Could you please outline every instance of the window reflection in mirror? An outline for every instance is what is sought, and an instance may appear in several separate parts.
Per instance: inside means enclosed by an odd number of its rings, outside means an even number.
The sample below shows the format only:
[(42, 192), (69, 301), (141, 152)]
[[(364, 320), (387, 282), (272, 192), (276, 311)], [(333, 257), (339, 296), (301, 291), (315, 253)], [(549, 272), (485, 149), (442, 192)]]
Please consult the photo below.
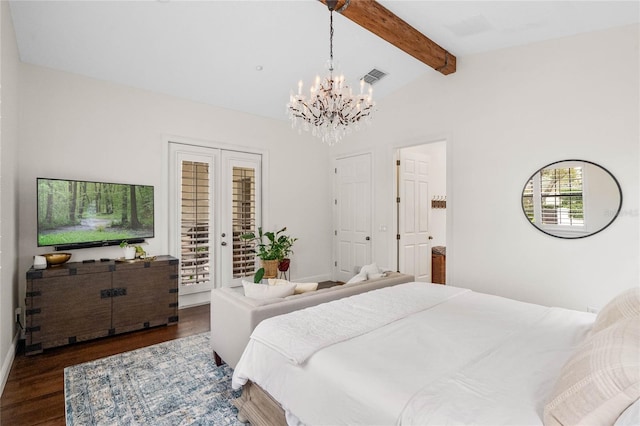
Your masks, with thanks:
[(614, 176), (604, 168), (592, 162), (581, 160), (566, 160), (550, 164), (537, 171), (526, 183), (522, 195), (522, 206), (525, 216), (536, 228), (550, 235), (562, 238), (582, 238), (600, 232), (615, 220), (620, 210), (622, 202), (622, 195), (620, 187)]

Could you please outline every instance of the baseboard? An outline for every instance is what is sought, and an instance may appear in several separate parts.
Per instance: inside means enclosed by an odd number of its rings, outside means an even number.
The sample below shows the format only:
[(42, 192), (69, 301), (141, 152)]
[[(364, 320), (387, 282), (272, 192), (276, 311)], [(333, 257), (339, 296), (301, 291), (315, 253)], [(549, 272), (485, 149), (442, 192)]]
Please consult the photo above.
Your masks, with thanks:
[(179, 307), (180, 309), (184, 308), (197, 306), (210, 303), (211, 296), (209, 291), (205, 291), (207, 292), (193, 293), (179, 296)]
[(16, 333), (12, 342), (8, 350), (2, 365), (0, 372), (0, 395), (2, 395), (11, 370), (12, 365), (15, 358), (16, 350), (20, 336), (20, 332)]
[(208, 305), (211, 303), (210, 300), (205, 300), (207, 301), (202, 301), (185, 306), (179, 306), (179, 310), (183, 309), (190, 308), (198, 306)]

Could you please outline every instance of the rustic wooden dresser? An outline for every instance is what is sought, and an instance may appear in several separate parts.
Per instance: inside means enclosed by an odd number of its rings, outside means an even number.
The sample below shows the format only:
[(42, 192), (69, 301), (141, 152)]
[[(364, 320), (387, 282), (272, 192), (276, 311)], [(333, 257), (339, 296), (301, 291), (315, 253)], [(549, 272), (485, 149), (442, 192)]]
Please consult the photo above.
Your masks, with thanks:
[(69, 263), (45, 269), (31, 269), (27, 272), (25, 344), (25, 354), (30, 355), (40, 353), (45, 349), (106, 336), (162, 325), (169, 325), (178, 323), (178, 259), (170, 256), (158, 256), (153, 261), (140, 260), (132, 262), (102, 261)]

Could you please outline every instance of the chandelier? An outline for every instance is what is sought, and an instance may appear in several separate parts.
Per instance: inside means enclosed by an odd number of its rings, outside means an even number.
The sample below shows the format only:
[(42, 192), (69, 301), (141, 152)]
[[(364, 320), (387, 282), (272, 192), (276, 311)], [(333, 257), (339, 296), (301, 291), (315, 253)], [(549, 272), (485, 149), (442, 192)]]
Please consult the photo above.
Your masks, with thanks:
[(303, 95), (303, 82), (299, 81), (297, 94), (292, 94), (287, 105), (287, 112), (294, 129), (309, 131), (324, 142), (331, 146), (340, 141), (347, 134), (351, 133), (352, 129), (358, 130), (363, 123), (369, 124), (375, 104), (372, 99), (372, 88), (369, 84), (365, 94), (365, 81), (360, 79), (360, 91), (359, 95), (353, 95), (351, 88), (346, 84), (344, 76), (334, 77), (333, 44), (333, 13), (337, 4), (337, 0), (326, 0), (327, 5), (330, 12), (330, 57), (328, 63), (329, 74), (321, 80), (318, 75), (309, 91), (309, 97)]

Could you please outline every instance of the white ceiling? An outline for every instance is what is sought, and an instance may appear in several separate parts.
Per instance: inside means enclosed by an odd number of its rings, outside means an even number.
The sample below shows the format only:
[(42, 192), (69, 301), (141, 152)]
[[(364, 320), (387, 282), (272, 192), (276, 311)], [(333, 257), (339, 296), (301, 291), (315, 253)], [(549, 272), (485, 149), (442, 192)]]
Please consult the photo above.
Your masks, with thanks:
[[(285, 119), (285, 106), (290, 91), (302, 80), (308, 85), (318, 73), (324, 74), (328, 50), (329, 14), (325, 6), (316, 0), (194, 1), (173, 0), (121, 1), (39, 1), (24, 0), (10, 2), (21, 61), (276, 119)], [(617, 26), (640, 22), (639, 1), (467, 1), (379, 0), (383, 5), (457, 57)], [(422, 75), (435, 71), (343, 17), (335, 16), (334, 56), (350, 84), (357, 88), (357, 80), (374, 67), (390, 74), (374, 86), (374, 99), (379, 100)]]

